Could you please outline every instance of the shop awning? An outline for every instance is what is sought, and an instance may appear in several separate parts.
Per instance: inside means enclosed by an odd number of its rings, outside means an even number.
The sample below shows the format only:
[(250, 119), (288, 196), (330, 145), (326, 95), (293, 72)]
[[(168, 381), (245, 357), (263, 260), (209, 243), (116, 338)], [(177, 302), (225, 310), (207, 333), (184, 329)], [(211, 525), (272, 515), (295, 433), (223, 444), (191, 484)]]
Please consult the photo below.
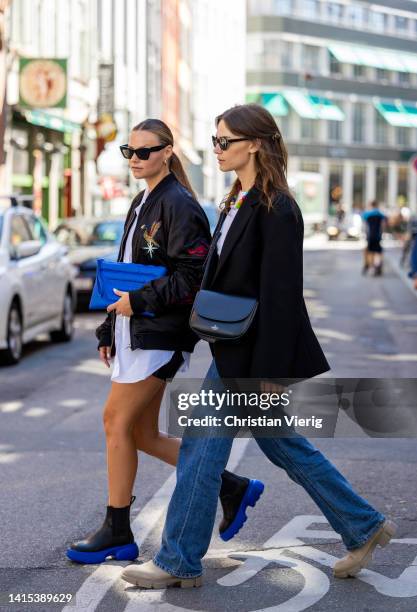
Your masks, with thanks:
[(328, 45), (328, 49), (339, 62), (358, 65), (373, 67), (387, 70), (391, 70), (410, 73), (417, 73), (417, 54), (393, 52), (393, 51), (371, 47), (336, 43)]
[(31, 124), (62, 132), (70, 133), (76, 130), (81, 130), (81, 125), (59, 116), (53, 115), (45, 111), (35, 109), (33, 110), (25, 110), (23, 113), (27, 121)]
[(345, 116), (342, 110), (336, 104), (326, 97), (318, 96), (293, 90), (287, 90), (282, 93), (287, 101), (292, 107), (302, 118), (321, 119), (339, 121), (343, 121)]
[(375, 107), (382, 115), (389, 124), (398, 127), (417, 127), (417, 106), (412, 106), (408, 104), (404, 104), (399, 101), (394, 102), (381, 102), (375, 103)]
[(248, 93), (246, 96), (246, 103), (256, 103), (261, 105), (265, 108), (274, 116), (286, 116), (288, 113), (288, 107), (283, 97), (280, 93), (270, 93), (265, 92), (261, 93)]

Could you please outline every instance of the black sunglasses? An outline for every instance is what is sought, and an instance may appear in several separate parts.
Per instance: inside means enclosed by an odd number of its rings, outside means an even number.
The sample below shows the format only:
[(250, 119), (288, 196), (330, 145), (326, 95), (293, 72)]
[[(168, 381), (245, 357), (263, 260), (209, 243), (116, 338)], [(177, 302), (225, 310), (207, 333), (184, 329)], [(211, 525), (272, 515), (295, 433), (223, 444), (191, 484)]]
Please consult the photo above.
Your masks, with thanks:
[(221, 137), (212, 136), (212, 140), (213, 146), (214, 148), (218, 144), (220, 148), (224, 151), (228, 149), (229, 145), (234, 142), (247, 141), (252, 139), (248, 138), (230, 138), (225, 136)]
[(124, 158), (128, 159), (130, 160), (136, 153), (137, 158), (141, 160), (148, 160), (152, 152), (160, 151), (169, 145), (162, 145), (151, 147), (143, 147), (135, 149), (127, 145), (120, 146), (120, 150)]

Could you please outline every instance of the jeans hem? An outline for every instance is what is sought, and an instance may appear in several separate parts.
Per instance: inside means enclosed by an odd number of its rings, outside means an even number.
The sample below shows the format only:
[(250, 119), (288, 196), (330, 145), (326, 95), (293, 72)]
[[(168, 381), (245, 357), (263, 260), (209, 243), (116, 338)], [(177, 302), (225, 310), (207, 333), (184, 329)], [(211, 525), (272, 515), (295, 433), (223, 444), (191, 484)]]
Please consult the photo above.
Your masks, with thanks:
[(346, 546), (346, 549), (350, 551), (355, 550), (361, 547), (366, 544), (373, 535), (379, 530), (386, 520), (386, 516), (381, 515), (382, 517), (374, 527), (368, 531), (367, 535), (363, 537), (360, 541), (350, 546)]
[(153, 560), (154, 564), (158, 567), (164, 571), (177, 578), (181, 578), (185, 579), (190, 578), (194, 578), (198, 577), (202, 575), (202, 573), (195, 574), (189, 573), (182, 574), (176, 573), (173, 572), (172, 569), (167, 566), (163, 563), (161, 563), (158, 559), (156, 554)]

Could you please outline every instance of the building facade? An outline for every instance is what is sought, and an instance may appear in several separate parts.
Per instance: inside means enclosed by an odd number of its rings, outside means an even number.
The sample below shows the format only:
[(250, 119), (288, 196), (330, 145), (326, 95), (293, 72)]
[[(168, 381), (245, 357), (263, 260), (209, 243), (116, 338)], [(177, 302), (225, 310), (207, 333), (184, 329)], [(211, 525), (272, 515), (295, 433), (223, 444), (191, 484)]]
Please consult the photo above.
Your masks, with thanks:
[(324, 216), (332, 212), (336, 204), (341, 203), (347, 211), (364, 208), (375, 197), (388, 210), (404, 204), (417, 211), (417, 175), (410, 161), (417, 151), (417, 3), (410, 0), (340, 0), (249, 0), (247, 4), (247, 59), (246, 100), (262, 103), (273, 113), (283, 133), (290, 155), (289, 174), (290, 179), (304, 173), (308, 176), (319, 176), (322, 183), (322, 212)]

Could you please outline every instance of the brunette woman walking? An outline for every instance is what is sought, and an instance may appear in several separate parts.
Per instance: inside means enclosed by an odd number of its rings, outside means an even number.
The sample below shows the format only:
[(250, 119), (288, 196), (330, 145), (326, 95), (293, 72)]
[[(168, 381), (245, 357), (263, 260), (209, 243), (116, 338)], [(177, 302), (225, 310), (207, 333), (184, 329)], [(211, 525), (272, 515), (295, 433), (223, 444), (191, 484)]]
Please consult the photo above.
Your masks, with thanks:
[[(109, 306), (106, 320), (96, 330), (100, 358), (108, 368), (114, 356), (111, 387), (104, 409), (104, 426), (106, 438), (108, 481), (108, 504), (105, 520), (99, 529), (82, 540), (75, 543), (66, 551), (71, 560), (81, 563), (100, 563), (110, 556), (119, 560), (134, 559), (140, 554), (130, 526), (130, 508), (135, 498), (132, 494), (138, 463), (137, 450), (143, 451), (172, 465), (177, 463), (180, 441), (159, 431), (158, 418), (166, 381), (173, 378), (178, 371), (185, 371), (198, 338), (188, 326), (191, 304), (201, 281), (203, 264), (211, 237), (206, 216), (196, 199), (180, 160), (173, 150), (173, 134), (166, 124), (156, 119), (147, 119), (134, 127), (130, 134), (129, 143), (120, 147), (135, 178), (145, 180), (147, 188), (134, 198), (127, 216), (118, 261), (165, 266), (167, 273), (138, 290), (123, 292), (115, 288), (115, 303)], [(230, 539), (242, 527), (246, 505), (255, 504), (263, 489), (263, 483), (223, 471), (220, 496), (224, 512), (221, 534), (224, 539)]]
[[(213, 361), (207, 374), (205, 385), (218, 387), (223, 379), (259, 378), (264, 390), (279, 389), (273, 379), (302, 379), (314, 377), (329, 370), (329, 366), (311, 326), (303, 298), (303, 222), (301, 212), (289, 191), (286, 180), (287, 154), (282, 135), (271, 114), (261, 106), (251, 104), (233, 107), (216, 118), (217, 134), (213, 138), (214, 149), (221, 171), (234, 171), (237, 177), (225, 205), (220, 237), (209, 261), (206, 289), (225, 294), (258, 299), (258, 308), (250, 329), (237, 341), (216, 341), (213, 345)], [(184, 435), (177, 465), (177, 483), (169, 507), (160, 549), (152, 561), (126, 567), (122, 574), (123, 580), (144, 588), (162, 588), (168, 586), (200, 586), (202, 573), (201, 560), (208, 548), (214, 522), (222, 472), (230, 454), (234, 437), (218, 436), (214, 432), (205, 438)], [(334, 566), (334, 575), (341, 578), (354, 575), (370, 562), (374, 548), (388, 543), (396, 527), (354, 491), (349, 482), (307, 439), (297, 434), (287, 437), (262, 437), (258, 430), (254, 436), (261, 450), (272, 463), (285, 470), (292, 480), (303, 487), (321, 510), (333, 529), (340, 534), (349, 553)]]

